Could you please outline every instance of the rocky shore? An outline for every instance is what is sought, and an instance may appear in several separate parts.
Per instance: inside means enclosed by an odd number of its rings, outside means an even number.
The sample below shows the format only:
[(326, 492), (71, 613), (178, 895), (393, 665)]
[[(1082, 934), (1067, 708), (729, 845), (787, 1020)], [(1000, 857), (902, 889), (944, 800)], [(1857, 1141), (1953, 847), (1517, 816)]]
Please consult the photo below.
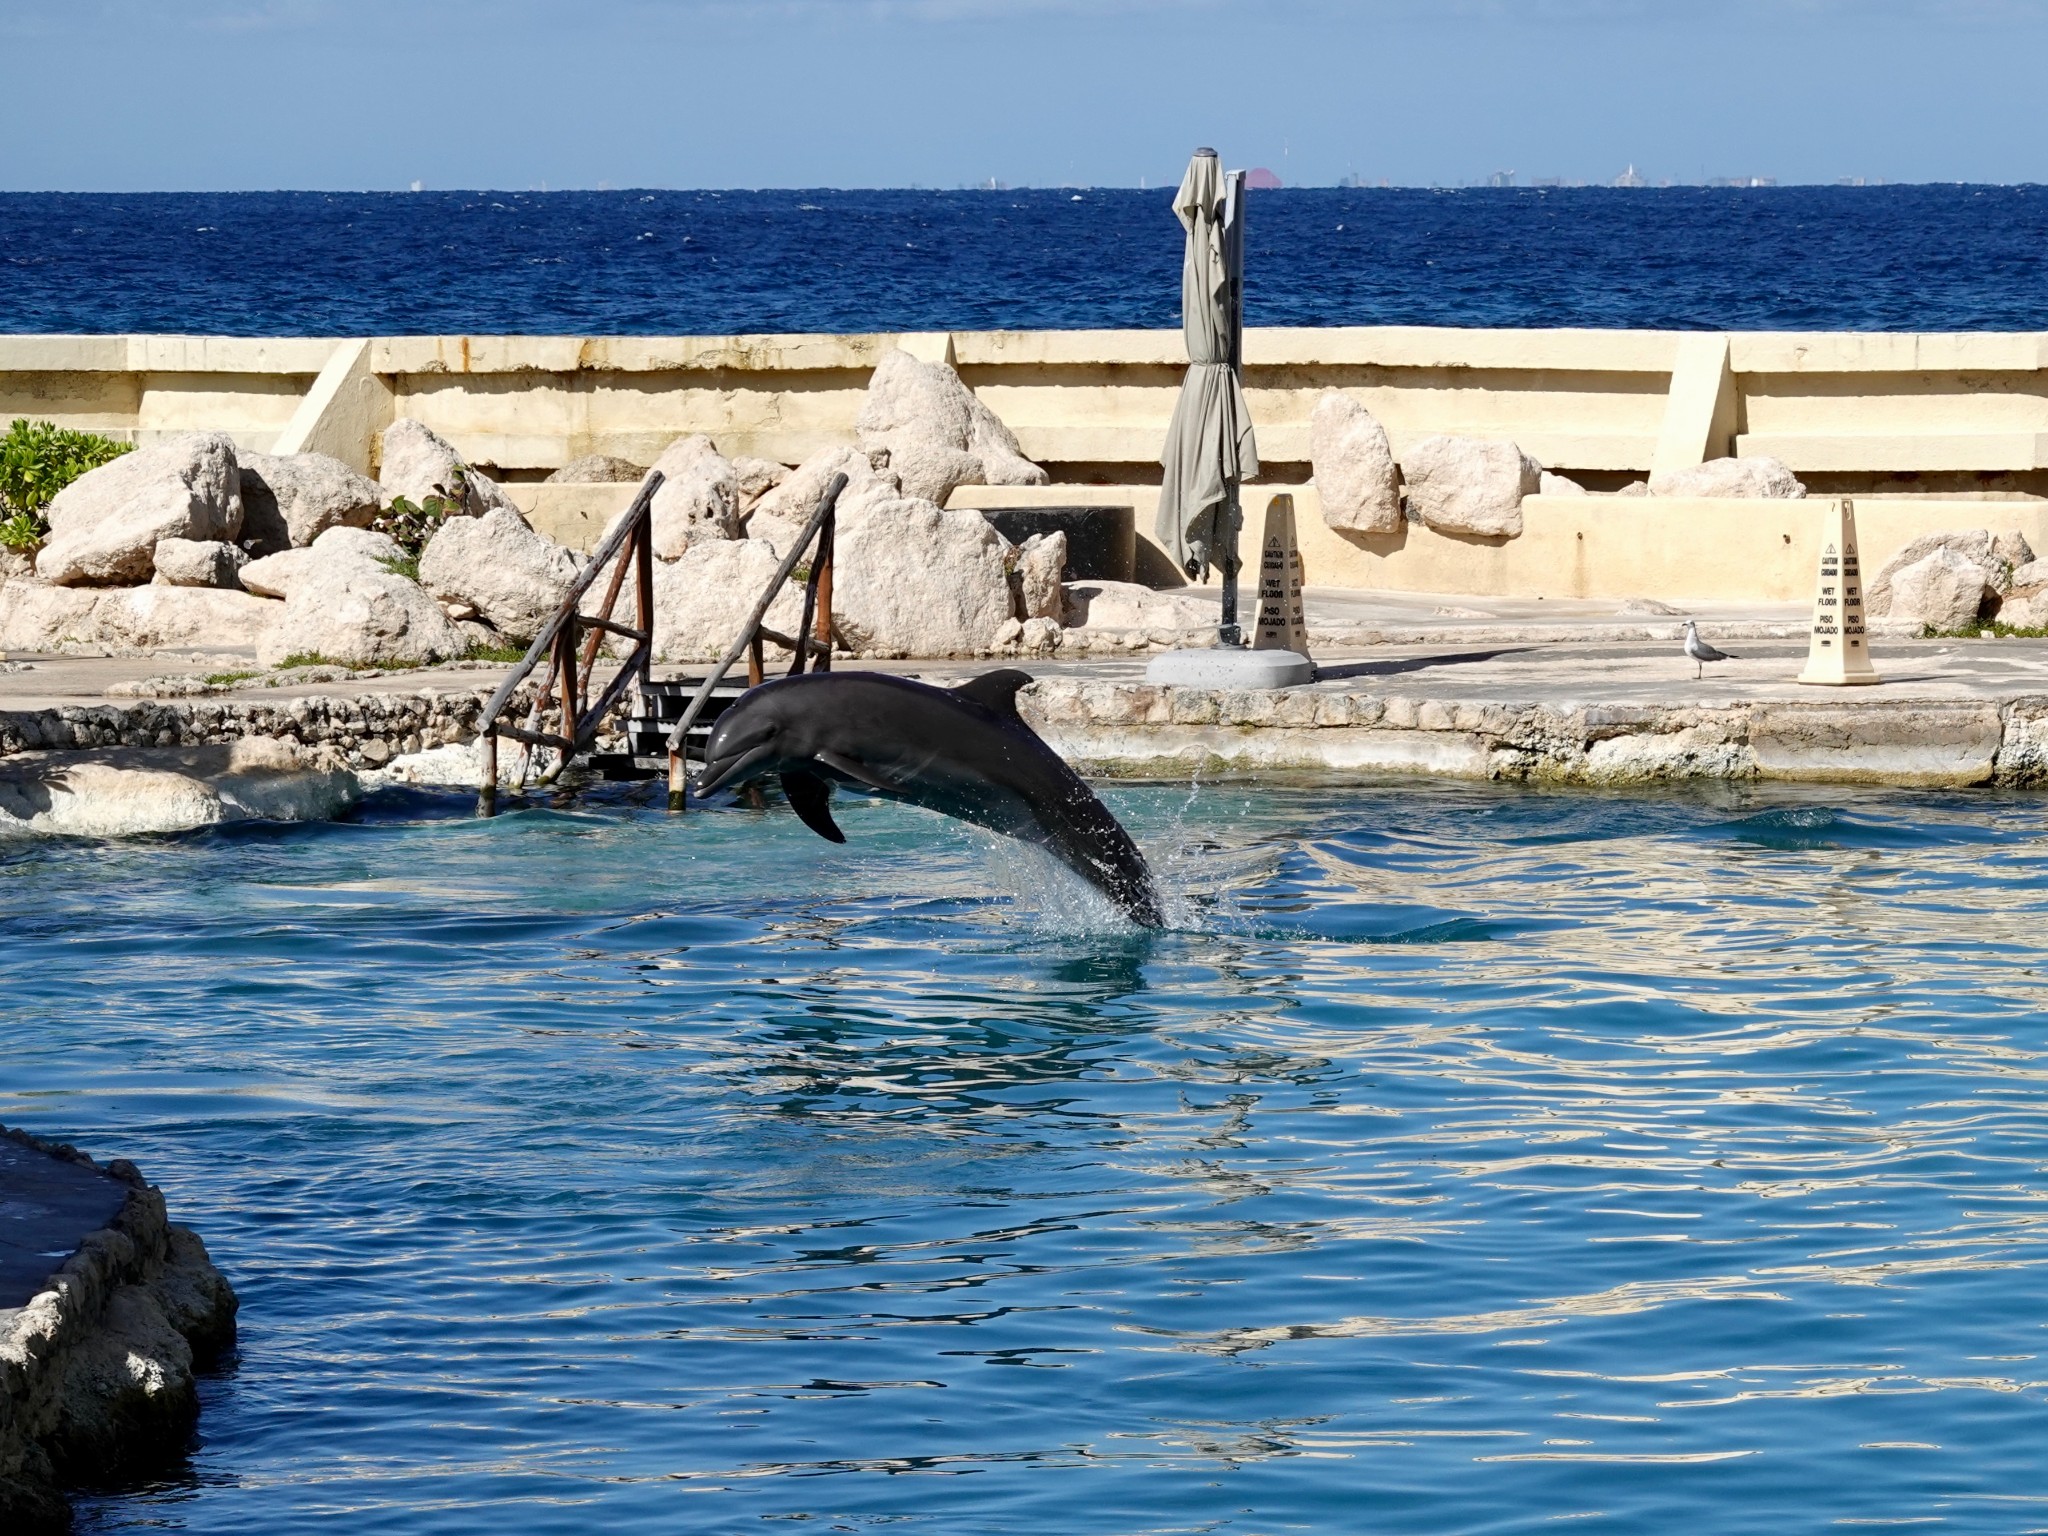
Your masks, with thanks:
[[(0, 1528), (13, 1536), (41, 1536), (69, 1529), (66, 1489), (116, 1485), (174, 1462), (185, 1450), (199, 1411), (196, 1377), (235, 1344), (238, 1299), (195, 1233), (169, 1222), (162, 1195), (125, 1159), (100, 1166), (74, 1148), (0, 1128), (0, 1166), (11, 1194), (0, 1210), (0, 1244), (37, 1251), (76, 1249), (27, 1295), (0, 1294)], [(64, 1217), (94, 1207), (108, 1213), (96, 1226)]]

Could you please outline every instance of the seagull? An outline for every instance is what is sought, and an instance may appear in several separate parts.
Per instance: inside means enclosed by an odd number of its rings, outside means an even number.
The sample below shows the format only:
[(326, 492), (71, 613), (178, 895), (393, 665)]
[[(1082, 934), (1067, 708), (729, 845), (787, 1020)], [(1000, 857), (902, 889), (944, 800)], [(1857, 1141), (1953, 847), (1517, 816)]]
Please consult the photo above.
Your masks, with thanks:
[(1684, 653), (1696, 662), (1696, 680), (1703, 676), (1703, 663), (1723, 661), (1735, 658), (1701, 639), (1698, 633), (1696, 621), (1688, 621), (1684, 624)]

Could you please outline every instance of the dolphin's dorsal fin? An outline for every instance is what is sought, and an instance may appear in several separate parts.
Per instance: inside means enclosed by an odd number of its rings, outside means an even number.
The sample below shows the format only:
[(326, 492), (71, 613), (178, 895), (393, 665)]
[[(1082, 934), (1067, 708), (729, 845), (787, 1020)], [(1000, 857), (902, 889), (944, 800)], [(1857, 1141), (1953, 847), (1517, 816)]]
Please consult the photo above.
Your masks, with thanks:
[(980, 705), (1004, 720), (1021, 720), (1016, 703), (1017, 692), (1034, 681), (1030, 674), (1014, 668), (1006, 668), (986, 673), (950, 690), (955, 695)]
[(830, 815), (830, 790), (828, 782), (814, 774), (797, 771), (785, 771), (780, 776), (781, 786), (792, 808), (805, 825), (826, 840), (842, 844), (847, 840)]

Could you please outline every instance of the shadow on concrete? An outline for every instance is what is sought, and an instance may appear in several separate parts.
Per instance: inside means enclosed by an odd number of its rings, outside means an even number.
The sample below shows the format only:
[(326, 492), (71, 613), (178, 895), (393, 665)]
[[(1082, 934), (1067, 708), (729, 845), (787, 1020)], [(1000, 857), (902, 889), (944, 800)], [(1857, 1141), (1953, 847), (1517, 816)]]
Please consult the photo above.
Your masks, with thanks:
[(1514, 646), (1494, 649), (1380, 661), (1349, 663), (1317, 667), (1317, 681), (1332, 681), (1361, 677), (1398, 675), (1442, 666), (1485, 662), (1504, 656), (1539, 650), (1538, 646)]

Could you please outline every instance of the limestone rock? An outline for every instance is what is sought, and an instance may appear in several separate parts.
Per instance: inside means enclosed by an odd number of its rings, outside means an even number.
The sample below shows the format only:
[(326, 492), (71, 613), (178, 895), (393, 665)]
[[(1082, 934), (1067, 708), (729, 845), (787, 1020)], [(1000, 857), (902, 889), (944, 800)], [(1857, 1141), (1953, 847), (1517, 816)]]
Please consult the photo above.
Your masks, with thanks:
[(70, 652), (136, 653), (168, 648), (254, 646), (281, 606), (243, 591), (161, 585), (121, 589), (59, 587), (19, 578), (0, 587), (0, 650)]
[(98, 648), (97, 608), (108, 592), (101, 588), (61, 587), (26, 577), (11, 579), (0, 585), (0, 650), (62, 652)]
[(1747, 459), (1721, 458), (1682, 470), (1653, 473), (1648, 482), (1650, 494), (1663, 497), (1794, 499), (1806, 496), (1805, 487), (1782, 462), (1768, 456)]
[(1040, 655), (1049, 654), (1062, 644), (1062, 625), (1057, 618), (1046, 617), (1028, 619), (1023, 622), (1017, 643), (1020, 649), (1026, 652)]
[(461, 500), (466, 515), (475, 516), (513, 503), (494, 481), (462, 460), (452, 446), (417, 420), (402, 417), (382, 433), (379, 482), (389, 497), (403, 496), (416, 505), (423, 505), (429, 495)]
[(34, 550), (22, 549), (0, 545), (0, 583), (14, 578), (32, 576), (34, 569)]
[(648, 473), (662, 473), (665, 481), (654, 497), (651, 511), (654, 552), (659, 559), (675, 560), (694, 542), (741, 538), (735, 473), (732, 464), (718, 453), (710, 438), (699, 434), (678, 440), (662, 452)]
[(791, 470), (782, 464), (749, 456), (737, 456), (732, 461), (736, 482), (738, 514), (743, 520), (767, 493), (788, 478)]
[(292, 584), (310, 565), (314, 557), (309, 549), (289, 549), (248, 562), (238, 573), (243, 589), (260, 596), (278, 599), (288, 598)]
[(1538, 494), (1555, 497), (1582, 498), (1591, 495), (1584, 486), (1565, 476), (1544, 469), (1539, 476)]
[(2001, 621), (2019, 628), (2035, 628), (2048, 627), (2048, 561), (2031, 561), (2013, 570), (1997, 616)]
[(93, 616), (100, 647), (116, 653), (134, 653), (170, 649), (254, 646), (281, 611), (281, 604), (242, 591), (213, 588), (154, 585), (105, 593)]
[(2017, 530), (2009, 530), (1992, 539), (1991, 551), (1994, 567), (1994, 585), (2001, 593), (2011, 587), (2019, 570), (2034, 562), (2034, 553), (2024, 535)]
[(1914, 621), (1940, 631), (1957, 630), (1975, 623), (1990, 588), (1988, 570), (1956, 550), (1942, 547), (1891, 573), (1884, 617)]
[[(662, 662), (716, 660), (729, 648), (780, 564), (776, 550), (757, 540), (705, 540), (693, 544), (674, 562), (657, 562), (654, 582), (656, 659)], [(770, 627), (792, 636), (801, 621), (802, 588), (788, 581), (763, 620)]]
[(1016, 560), (1019, 618), (1026, 621), (1044, 618), (1059, 622), (1064, 616), (1064, 596), (1061, 578), (1067, 562), (1067, 539), (1064, 531), (1032, 535), (1019, 550)]
[[(259, 819), (291, 821), (330, 819), (351, 806), (360, 794), (353, 776), (330, 760), (271, 738), (254, 737), (223, 744), (190, 747), (23, 753), (0, 760), (0, 831), (69, 836), (102, 837), (168, 833), (229, 822)], [(135, 1319), (139, 1326), (179, 1328), (207, 1298), (182, 1292), (206, 1285), (204, 1271), (197, 1270), (152, 1300), (170, 1303), (171, 1315)], [(182, 1337), (177, 1348), (136, 1352), (139, 1359), (191, 1359)], [(83, 1369), (120, 1371), (119, 1363), (96, 1357)], [(120, 1401), (124, 1393), (81, 1394), (77, 1400)], [(232, 1334), (232, 1311), (210, 1326)], [(188, 1269), (193, 1256), (174, 1247), (172, 1257)]]
[(839, 527), (836, 537), (833, 618), (838, 632), (852, 649), (920, 657), (975, 655), (992, 648), (998, 629), (1012, 617), (1008, 570), (1011, 545), (976, 511), (946, 511), (922, 499), (905, 498), (867, 506), (859, 517)]
[(505, 638), (529, 642), (559, 608), (580, 572), (576, 554), (533, 530), (518, 512), (499, 508), (478, 518), (448, 520), (432, 537), (419, 561), (419, 584), (436, 599), (468, 605)]
[(838, 526), (843, 527), (866, 506), (897, 500), (903, 495), (899, 479), (893, 472), (877, 471), (864, 450), (843, 447), (824, 450), (806, 459), (778, 485), (763, 495), (745, 524), (747, 537), (767, 540), (785, 553), (801, 535), (834, 473), (846, 473), (849, 482), (838, 503)]
[(1403, 527), (1398, 468), (1386, 432), (1361, 404), (1334, 390), (1321, 395), (1311, 414), (1309, 443), (1314, 481), (1320, 496), (1323, 520), (1332, 528), (1367, 533), (1392, 533)]
[[(1984, 590), (1994, 590), (2003, 573), (2001, 560), (1995, 552), (1995, 541), (1987, 529), (1936, 532), (1919, 536), (1894, 555), (1864, 585), (1866, 612), (1872, 618), (1895, 617), (1925, 623), (1933, 621), (1919, 617), (1915, 611), (1903, 608), (1894, 613), (1896, 579), (1900, 573), (1943, 551), (1978, 569)], [(1952, 611), (1954, 604), (1943, 604), (1940, 610), (1944, 615)]]
[(403, 551), (390, 536), (379, 531), (345, 526), (328, 529), (306, 549), (290, 549), (249, 562), (241, 568), (240, 577), (243, 589), (264, 597), (288, 599), (296, 583), (319, 561), (351, 560), (374, 570), (385, 570), (402, 559)]
[(622, 483), (641, 480), (647, 472), (646, 467), (617, 456), (599, 453), (581, 456), (546, 476), (544, 483), (560, 484)]
[(37, 558), (36, 571), (43, 580), (62, 585), (109, 585), (138, 583), (151, 579), (154, 547), (160, 539), (234, 540), (242, 529), (243, 513), (235, 446), (225, 433), (192, 433), (122, 456), (79, 477), (52, 499), (46, 513), (51, 530)]
[(239, 588), (238, 572), (249, 561), (246, 552), (238, 545), (222, 541), (199, 541), (166, 538), (158, 541), (153, 556), (156, 584), (188, 587)]
[(266, 556), (288, 548), (309, 546), (321, 533), (334, 526), (366, 526), (378, 516), (381, 494), (379, 484), (328, 455), (312, 453), (285, 456), (245, 453), (239, 456), (239, 481), (244, 506), (243, 545), (253, 556)]
[(1214, 629), (1219, 621), (1220, 609), (1204, 600), (1129, 583), (1110, 581), (1086, 581), (1068, 585), (1065, 619), (1068, 626), (1107, 630), (1165, 630)]
[(264, 633), (258, 647), (259, 662), (269, 668), (296, 656), (314, 656), (346, 665), (420, 664), (460, 656), (469, 642), (433, 599), (414, 581), (382, 569), (369, 561), (341, 554), (332, 558), (315, 559), (295, 582), (277, 620)]
[(888, 451), (888, 468), (898, 475), (905, 495), (942, 504), (959, 484), (1042, 485), (1049, 481), (1045, 471), (1025, 458), (1009, 429), (966, 388), (955, 371), (943, 363), (925, 363), (895, 348), (877, 364), (856, 427), (863, 448)]
[(1416, 444), (1401, 462), (1411, 508), (1424, 525), (1439, 532), (1484, 537), (1518, 537), (1523, 529), (1521, 498), (1537, 492), (1542, 467), (1511, 441), (1435, 435)]

